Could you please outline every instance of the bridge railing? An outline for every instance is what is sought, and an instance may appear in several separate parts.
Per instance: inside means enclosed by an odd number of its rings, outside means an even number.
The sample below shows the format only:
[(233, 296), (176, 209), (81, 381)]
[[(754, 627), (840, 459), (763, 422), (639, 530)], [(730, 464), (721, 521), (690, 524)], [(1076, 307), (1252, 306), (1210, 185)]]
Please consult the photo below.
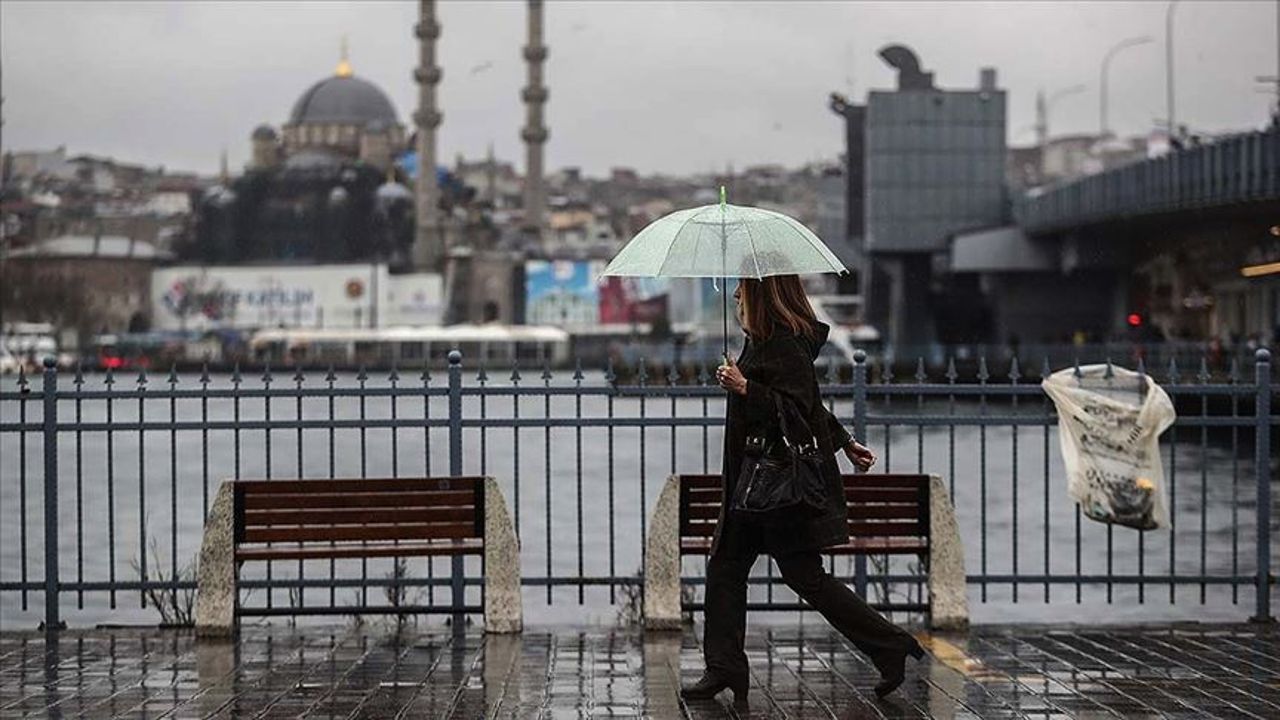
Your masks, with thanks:
[[(519, 534), (527, 616), (563, 623), (637, 603), (649, 513), (668, 474), (715, 472), (719, 469), (725, 398), (705, 366), (693, 373), (638, 367), (623, 384), (610, 368), (603, 373), (467, 369), (455, 352), (445, 372), (274, 373), (94, 375), (60, 372), (51, 362), (38, 377), (5, 378), (0, 401), (0, 609), (6, 627), (60, 623), (140, 622), (195, 588), (189, 564), (199, 551), (203, 523), (218, 482), (228, 478), (392, 477), (465, 473), (494, 475), (509, 500)], [(1034, 378), (1051, 370), (1047, 359), (1030, 368), (1015, 360), (929, 377), (922, 358), (910, 377), (856, 355), (854, 365), (821, 370), (822, 393), (839, 419), (879, 452), (883, 472), (939, 472), (948, 484), (960, 521), (971, 593), (977, 603), (1107, 604), (1193, 603), (1191, 617), (1202, 617), (1206, 606), (1229, 617), (1242, 600), (1262, 619), (1272, 615), (1271, 439), (1280, 420), (1272, 411), (1271, 355), (1263, 349), (1215, 382), (1206, 363), (1149, 368), (1181, 410), (1176, 423), (1161, 439), (1173, 529), (1147, 532), (1084, 521), (1065, 491), (1054, 409)], [(405, 565), (382, 559), (269, 563), (242, 578), (256, 605), (337, 607), (352, 613), (400, 601), (447, 615), (480, 599), (482, 567), (469, 558), (459, 572), (447, 557)], [(923, 570), (909, 557), (829, 567), (880, 602), (919, 598)], [(768, 563), (752, 580), (757, 599), (792, 598)], [(705, 570), (698, 559), (685, 560), (686, 581), (696, 594)]]
[(1136, 162), (1099, 173), (1049, 186), (1014, 200), (1014, 216), (1027, 233), (1037, 234), (1110, 220), (1218, 206), (1280, 199), (1280, 128), (1247, 133), (1216, 140), (1211, 143), (1183, 149), (1155, 158)]

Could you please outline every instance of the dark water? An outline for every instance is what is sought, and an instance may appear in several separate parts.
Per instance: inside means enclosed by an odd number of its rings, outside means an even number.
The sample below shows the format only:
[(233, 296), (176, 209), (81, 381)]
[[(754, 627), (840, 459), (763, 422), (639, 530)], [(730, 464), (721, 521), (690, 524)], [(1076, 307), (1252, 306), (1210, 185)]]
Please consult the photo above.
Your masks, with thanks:
[[(1083, 518), (1077, 535), (1075, 508), (1067, 496), (1056, 430), (1033, 426), (892, 428), (872, 425), (867, 440), (882, 456), (878, 470), (935, 472), (953, 486), (969, 572), (1076, 575), (1102, 575), (1161, 574), (1247, 575), (1255, 566), (1256, 491), (1252, 451), (1244, 442), (1233, 452), (1229, 432), (1202, 446), (1199, 428), (1179, 428), (1161, 438), (1174, 529), (1147, 532), (1114, 528), (1108, 557), (1108, 528)], [(448, 436), (445, 428), (352, 429), (244, 430), (233, 430), (195, 431), (114, 432), (64, 433), (60, 438), (60, 570), (63, 581), (131, 580), (140, 577), (143, 561), (152, 580), (187, 566), (199, 551), (203, 513), (221, 478), (441, 475), (448, 471)], [(524, 577), (634, 576), (640, 567), (641, 526), (669, 473), (718, 469), (720, 428), (528, 427), (464, 431), (464, 472), (493, 474), (518, 512)], [(1044, 585), (1020, 585), (1016, 603), (1007, 584), (968, 587), (974, 621), (1131, 621), (1182, 619), (1245, 620), (1253, 611), (1253, 586), (1208, 585), (1202, 604), (1200, 584), (1178, 586), (1172, 604), (1168, 584), (1147, 586), (1141, 604), (1136, 586), (1117, 586), (1084, 585), (1078, 603), (1075, 585), (1054, 585), (1046, 604)], [(0, 434), (0, 579), (11, 583), (26, 578), (43, 581), (43, 507), (41, 437)], [(482, 401), (488, 418), (570, 418), (637, 417), (720, 417), (724, 406), (715, 401), (626, 398), (609, 402), (602, 396), (525, 397), (497, 396)], [(627, 593), (588, 586), (580, 606), (578, 587), (555, 588), (549, 605), (545, 587), (525, 588), (527, 623), (614, 622)], [(96, 592), (63, 594), (63, 615), (70, 625), (155, 622), (159, 616), (133, 593)], [(12, 628), (33, 627), (42, 619), (43, 595), (32, 591), (24, 611), (20, 592), (0, 592), (0, 623)], [(386, 578), (390, 561), (339, 561), (338, 576)], [(397, 418), (423, 418), (423, 397), (404, 397), (394, 403)], [(298, 402), (290, 398), (272, 400), (269, 415), (276, 421), (297, 418)], [(241, 421), (265, 420), (268, 409), (258, 397), (240, 401)], [(218, 399), (203, 408), (210, 420), (230, 420), (236, 411), (230, 399)], [(328, 399), (306, 398), (300, 408), (305, 419), (329, 418)], [(357, 398), (335, 400), (334, 417), (358, 421), (362, 411)], [(138, 400), (115, 401), (112, 419), (126, 423), (139, 418)], [(363, 418), (387, 418), (393, 411), (388, 397), (365, 401)], [(168, 421), (170, 401), (148, 400), (141, 409), (146, 420)], [(179, 420), (201, 420), (201, 402), (183, 399), (171, 408)], [(105, 403), (85, 400), (80, 410), (83, 422), (105, 422)], [(914, 400), (872, 405), (873, 414), (917, 412)], [(329, 577), (328, 561), (308, 561), (305, 577)], [(0, 422), (19, 420), (18, 402), (0, 405)], [(445, 417), (448, 400), (435, 396), (428, 406), (430, 417)], [(360, 598), (360, 590), (340, 587), (334, 594), (340, 605)], [(328, 603), (329, 590), (306, 589), (304, 602)], [(413, 559), (408, 569), (412, 578), (428, 575), (428, 560)], [(275, 578), (296, 576), (297, 563), (275, 563)], [(482, 399), (467, 397), (464, 416), (480, 417)], [(701, 574), (702, 560), (685, 559), (686, 574)], [(447, 576), (449, 560), (442, 559), (431, 568), (436, 577)], [(74, 402), (59, 406), (61, 419), (75, 418)], [(27, 421), (39, 419), (39, 401), (27, 404)], [(1007, 401), (991, 401), (988, 412), (1008, 413)], [(197, 377), (183, 375), (178, 388), (197, 388)], [(977, 414), (976, 403), (955, 406), (958, 414)], [(1020, 412), (1044, 412), (1023, 397)], [(908, 559), (895, 559), (892, 571), (908, 571)], [(227, 376), (218, 376), (210, 387), (231, 387)], [(83, 389), (102, 389), (99, 377), (91, 377)], [(417, 376), (405, 376), (401, 386), (421, 386)], [(946, 414), (948, 405), (933, 403), (925, 409)], [(277, 605), (289, 602), (283, 589), (272, 598)], [(272, 387), (294, 387), (282, 374)], [(489, 385), (509, 387), (505, 373)], [(479, 574), (478, 561), (468, 559), (469, 573)], [(447, 602), (447, 590), (436, 591), (435, 602)], [(836, 411), (846, 417), (852, 409), (843, 401)], [(780, 585), (773, 598), (792, 599)], [(368, 599), (378, 603), (381, 590), (371, 589)], [(769, 566), (762, 558), (755, 570), (763, 575)], [(250, 602), (263, 603), (266, 594), (259, 590)], [(851, 572), (843, 558), (834, 569)], [(522, 385), (542, 386), (532, 375)], [(424, 589), (412, 600), (430, 601)], [(136, 385), (117, 382), (116, 392)]]

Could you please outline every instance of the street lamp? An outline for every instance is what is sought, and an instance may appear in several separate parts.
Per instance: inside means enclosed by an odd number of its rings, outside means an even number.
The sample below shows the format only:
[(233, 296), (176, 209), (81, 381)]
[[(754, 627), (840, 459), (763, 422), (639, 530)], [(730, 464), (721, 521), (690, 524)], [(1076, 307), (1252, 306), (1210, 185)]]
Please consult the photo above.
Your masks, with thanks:
[(1173, 38), (1173, 25), (1174, 15), (1178, 0), (1170, 0), (1166, 10), (1166, 90), (1167, 112), (1167, 134), (1171, 143), (1176, 133), (1175, 118), (1174, 61)]
[(1104, 137), (1109, 134), (1108, 121), (1108, 72), (1110, 63), (1114, 56), (1123, 50), (1152, 42), (1152, 38), (1148, 36), (1126, 38), (1110, 48), (1102, 60), (1100, 76), (1100, 135)]

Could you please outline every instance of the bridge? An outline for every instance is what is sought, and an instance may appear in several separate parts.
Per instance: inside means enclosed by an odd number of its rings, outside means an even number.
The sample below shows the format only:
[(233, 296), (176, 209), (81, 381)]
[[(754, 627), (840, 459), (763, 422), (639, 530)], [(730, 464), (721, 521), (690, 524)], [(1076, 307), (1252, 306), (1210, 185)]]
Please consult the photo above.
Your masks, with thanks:
[(1031, 236), (1046, 236), (1093, 226), (1108, 226), (1138, 218), (1172, 219), (1172, 215), (1244, 213), (1275, 225), (1280, 219), (1280, 125), (1263, 131), (1240, 134), (1055, 185), (1029, 193), (1014, 202), (1014, 216), (1025, 233)]
[(994, 339), (1019, 338), (1024, 342), (1062, 342), (1073, 337), (1091, 342), (1221, 341), (1242, 346), (1274, 343), (1280, 321), (1280, 125), (1266, 130), (1242, 133), (1034, 190), (1012, 200), (1012, 225), (958, 233), (951, 240), (951, 273), (979, 277)]

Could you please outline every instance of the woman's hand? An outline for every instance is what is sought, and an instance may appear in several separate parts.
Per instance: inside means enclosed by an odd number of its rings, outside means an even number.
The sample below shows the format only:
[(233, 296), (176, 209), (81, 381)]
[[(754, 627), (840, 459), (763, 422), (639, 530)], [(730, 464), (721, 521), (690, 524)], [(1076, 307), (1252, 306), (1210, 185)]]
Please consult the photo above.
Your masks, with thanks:
[(732, 359), (726, 357), (724, 363), (717, 368), (716, 375), (717, 383), (724, 389), (742, 395), (746, 395), (747, 385), (747, 381)]
[(846, 457), (855, 465), (860, 472), (865, 472), (871, 468), (875, 463), (877, 459), (874, 453), (868, 448), (855, 440), (851, 439), (843, 448)]

